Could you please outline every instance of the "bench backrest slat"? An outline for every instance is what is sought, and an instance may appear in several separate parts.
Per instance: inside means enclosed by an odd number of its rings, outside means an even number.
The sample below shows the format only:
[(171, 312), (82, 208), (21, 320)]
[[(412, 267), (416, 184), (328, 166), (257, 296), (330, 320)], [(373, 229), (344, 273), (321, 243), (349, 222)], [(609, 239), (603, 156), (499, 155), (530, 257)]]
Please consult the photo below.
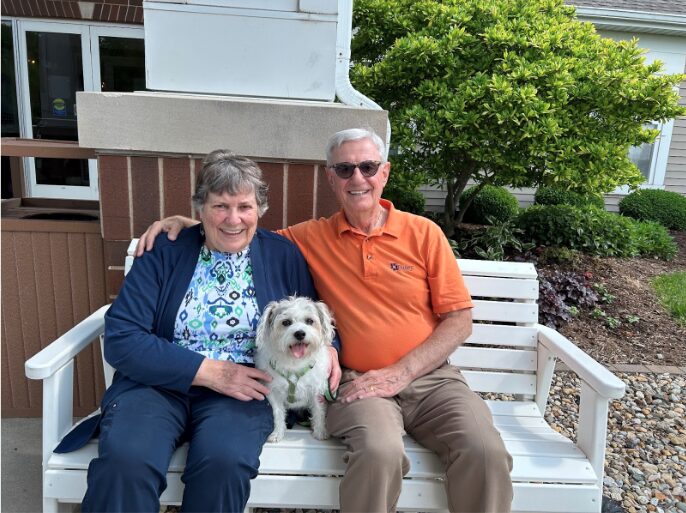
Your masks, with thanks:
[(474, 321), (480, 321), (501, 322), (517, 324), (530, 324), (538, 322), (538, 306), (534, 303), (519, 303), (480, 299), (478, 300), (473, 300), (474, 306), (472, 316)]
[(537, 331), (535, 327), (490, 324), (486, 323), (474, 323), (471, 336), (467, 339), (466, 344), (472, 344), (502, 346), (523, 347), (535, 348), (537, 344)]
[(539, 295), (538, 281), (534, 279), (517, 279), (497, 278), (471, 275), (473, 276), (464, 276), (465, 282), (473, 298), (486, 297), (496, 297), (505, 299), (526, 300), (536, 301)]
[(479, 392), (491, 392), (509, 394), (514, 394), (535, 395), (536, 391), (536, 378), (535, 374), (524, 374), (501, 372), (463, 370), (462, 372), (466, 379), (468, 384), (472, 390)]
[(510, 349), (501, 349), (465, 346), (460, 348), (450, 356), (450, 362), (462, 368), (501, 370), (526, 371), (535, 371), (537, 368), (537, 352), (532, 350)]

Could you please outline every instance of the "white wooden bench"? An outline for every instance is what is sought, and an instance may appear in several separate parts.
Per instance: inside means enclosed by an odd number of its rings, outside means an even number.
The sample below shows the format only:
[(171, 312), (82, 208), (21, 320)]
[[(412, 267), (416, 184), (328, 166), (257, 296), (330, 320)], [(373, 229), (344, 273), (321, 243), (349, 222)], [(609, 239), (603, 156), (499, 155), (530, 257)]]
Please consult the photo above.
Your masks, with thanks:
[[(461, 368), (471, 387), (478, 392), (514, 394), (513, 400), (492, 400), (487, 402), (514, 462), (512, 474), (514, 486), (513, 512), (600, 512), (608, 409), (609, 400), (624, 395), (624, 383), (554, 330), (538, 324), (538, 287), (537, 274), (532, 264), (488, 261), (460, 260), (459, 264), (475, 303), (473, 333), (467, 344), (456, 351), (450, 360)], [(104, 306), (26, 362), (25, 368), (28, 378), (43, 379), (43, 507), (45, 512), (70, 509), (68, 503), (80, 503), (86, 489), (86, 473), (89, 462), (97, 455), (97, 441), (92, 441), (80, 450), (66, 454), (53, 454), (52, 450), (72, 426), (73, 369), (75, 356), (103, 333)], [(336, 440), (316, 441), (306, 430), (294, 429), (278, 444), (267, 444), (262, 452), (259, 476), (253, 481), (249, 507), (317, 508), (334, 509), (338, 508), (338, 483), (345, 469), (342, 444)], [(404, 481), (398, 508), (402, 511), (447, 511), (447, 505), (442, 480), (443, 473), (437, 458), (408, 437), (405, 442), (412, 468)], [(579, 422), (574, 443), (551, 428), (543, 418), (555, 364), (558, 358), (581, 379)], [(187, 450), (185, 446), (178, 449), (172, 459), (167, 477), (168, 486), (161, 498), (163, 504), (180, 505), (183, 487), (181, 480)], [(106, 383), (110, 382), (113, 370), (105, 364)], [(127, 269), (133, 259), (128, 256)]]

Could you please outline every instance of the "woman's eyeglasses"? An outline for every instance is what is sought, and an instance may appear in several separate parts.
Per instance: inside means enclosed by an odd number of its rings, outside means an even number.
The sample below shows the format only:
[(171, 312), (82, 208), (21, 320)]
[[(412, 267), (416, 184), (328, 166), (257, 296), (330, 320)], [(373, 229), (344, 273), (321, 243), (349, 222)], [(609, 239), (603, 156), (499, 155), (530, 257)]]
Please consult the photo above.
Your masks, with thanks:
[(364, 177), (371, 177), (376, 174), (381, 164), (381, 161), (364, 161), (357, 164), (346, 162), (339, 163), (329, 166), (329, 167), (333, 169), (338, 177), (342, 179), (349, 179), (354, 174), (354, 170), (358, 168)]

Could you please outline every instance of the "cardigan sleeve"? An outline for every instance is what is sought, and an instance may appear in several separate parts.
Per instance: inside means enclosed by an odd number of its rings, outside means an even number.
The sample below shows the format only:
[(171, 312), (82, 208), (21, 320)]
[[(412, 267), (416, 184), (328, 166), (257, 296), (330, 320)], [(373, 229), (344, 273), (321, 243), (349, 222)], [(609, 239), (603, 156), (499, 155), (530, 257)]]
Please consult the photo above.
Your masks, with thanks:
[(204, 356), (182, 347), (159, 335), (160, 328), (158, 319), (169, 289), (172, 285), (167, 281), (175, 279), (175, 273), (169, 273), (169, 278), (165, 279), (165, 266), (169, 269), (174, 263), (165, 261), (165, 244), (158, 238), (154, 249), (136, 260), (124, 283), (116, 300), (105, 316), (105, 359), (120, 373), (132, 380), (146, 385), (159, 387), (184, 393), (188, 391)]

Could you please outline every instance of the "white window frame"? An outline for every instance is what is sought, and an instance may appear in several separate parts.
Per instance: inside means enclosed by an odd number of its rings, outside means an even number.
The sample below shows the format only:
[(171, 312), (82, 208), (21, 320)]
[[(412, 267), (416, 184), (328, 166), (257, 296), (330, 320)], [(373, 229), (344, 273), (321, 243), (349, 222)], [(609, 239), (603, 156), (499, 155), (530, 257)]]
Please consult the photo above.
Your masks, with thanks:
[[(26, 36), (27, 32), (44, 32), (76, 34), (81, 36), (82, 66), (84, 91), (101, 91), (99, 36), (145, 39), (143, 26), (97, 24), (78, 21), (53, 21), (16, 18), (3, 18), (2, 21), (11, 21), (14, 41), (15, 70), (20, 134), (22, 138), (33, 139), (29, 86), (27, 45)], [(35, 161), (33, 157), (24, 157), (24, 185), (28, 197), (99, 200), (97, 159), (88, 159), (89, 177), (89, 186), (71, 186), (38, 184), (36, 180)]]

